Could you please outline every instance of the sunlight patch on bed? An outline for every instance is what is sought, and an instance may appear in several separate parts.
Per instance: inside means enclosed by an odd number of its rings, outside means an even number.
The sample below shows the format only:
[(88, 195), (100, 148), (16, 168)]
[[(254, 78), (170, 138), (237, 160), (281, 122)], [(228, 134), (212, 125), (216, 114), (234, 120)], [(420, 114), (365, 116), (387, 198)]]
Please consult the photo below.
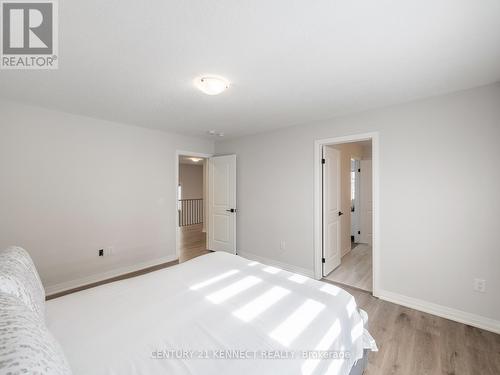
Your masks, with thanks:
[(230, 285), (207, 296), (206, 298), (215, 304), (218, 304), (225, 301), (230, 298), (253, 286), (262, 281), (261, 279), (253, 276), (248, 276)]
[[(314, 350), (319, 351), (327, 351), (339, 336), (341, 331), (340, 321), (337, 319), (320, 341)], [(302, 367), (302, 374), (309, 375), (313, 373), (313, 372), (319, 364), (321, 360), (319, 359), (310, 359), (305, 361)]]
[(295, 338), (299, 336), (302, 332), (316, 317), (326, 306), (312, 299), (308, 299), (298, 308), (282, 323), (270, 333), (270, 337), (281, 343), (285, 346), (288, 346)]
[(205, 287), (215, 283), (239, 272), (239, 270), (231, 270), (229, 271), (214, 277), (202, 282), (198, 283), (194, 285), (189, 288), (191, 290), (197, 290)]
[(276, 274), (281, 271), (280, 269), (275, 267), (270, 266), (266, 266), (268, 267), (263, 268), (263, 272), (264, 271), (271, 274)]
[(264, 293), (233, 313), (237, 317), (242, 320), (246, 322), (250, 321), (259, 315), (281, 299), (286, 295), (290, 293), (290, 291), (284, 288), (280, 287), (273, 287), (273, 288)]
[(288, 280), (301, 284), (302, 284), (307, 281), (308, 277), (302, 275), (296, 274), (295, 274), (288, 278)]
[(339, 294), (340, 290), (340, 288), (330, 284), (326, 284), (321, 287), (320, 291), (327, 293), (331, 295), (336, 296)]

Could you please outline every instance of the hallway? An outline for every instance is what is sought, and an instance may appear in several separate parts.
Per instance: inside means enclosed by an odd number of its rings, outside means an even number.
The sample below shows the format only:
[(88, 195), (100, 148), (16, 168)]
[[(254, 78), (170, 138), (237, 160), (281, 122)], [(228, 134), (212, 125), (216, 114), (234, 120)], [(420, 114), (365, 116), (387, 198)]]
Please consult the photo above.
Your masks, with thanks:
[(179, 248), (179, 263), (181, 263), (201, 255), (206, 254), (210, 252), (207, 248), (206, 243), (206, 233), (202, 231), (202, 224), (196, 224), (192, 225), (180, 227)]
[(340, 260), (342, 264), (324, 278), (331, 281), (350, 286), (370, 292), (372, 292), (372, 247), (366, 244), (358, 244)]

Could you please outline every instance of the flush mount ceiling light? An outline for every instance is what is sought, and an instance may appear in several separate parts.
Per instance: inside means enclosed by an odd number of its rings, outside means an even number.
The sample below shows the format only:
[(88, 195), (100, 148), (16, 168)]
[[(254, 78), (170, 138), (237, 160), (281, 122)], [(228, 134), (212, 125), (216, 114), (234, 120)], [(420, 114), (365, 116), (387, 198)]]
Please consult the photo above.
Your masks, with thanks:
[(196, 79), (195, 82), (196, 87), (203, 92), (208, 95), (217, 95), (228, 89), (230, 84), (228, 80), (222, 77), (216, 76), (204, 76)]
[(222, 132), (221, 132), (214, 130), (209, 130), (207, 133), (212, 136), (216, 136), (223, 137), (225, 134)]
[(202, 158), (199, 158), (193, 157), (188, 159), (190, 159), (190, 160), (196, 163), (202, 160)]

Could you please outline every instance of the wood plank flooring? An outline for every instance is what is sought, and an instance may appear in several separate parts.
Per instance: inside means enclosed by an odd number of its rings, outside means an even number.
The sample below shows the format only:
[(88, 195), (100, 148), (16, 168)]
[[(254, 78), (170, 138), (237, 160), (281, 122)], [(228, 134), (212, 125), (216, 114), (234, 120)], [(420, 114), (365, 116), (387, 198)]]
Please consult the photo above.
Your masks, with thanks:
[(371, 246), (364, 244), (358, 244), (348, 253), (341, 259), (341, 265), (325, 277), (325, 279), (345, 285), (350, 286), (371, 292), (373, 290), (372, 285), (372, 250)]
[(375, 339), (379, 348), (379, 352), (369, 354), (369, 363), (364, 375), (500, 375), (500, 335), (401, 306), (378, 299), (368, 293), (351, 288), (343, 287), (355, 297), (358, 305), (368, 313), (369, 319), (369, 330)]
[(168, 262), (153, 266), (149, 267), (136, 271), (131, 272), (114, 277), (104, 280), (88, 284), (78, 287), (60, 292), (45, 296), (47, 301), (55, 298), (61, 297), (65, 295), (77, 292), (99, 286), (105, 284), (138, 276), (178, 264), (178, 260), (173, 260), (175, 261)]
[(180, 231), (179, 246), (179, 264), (195, 257), (211, 252), (207, 250), (206, 239), (206, 233), (202, 231), (202, 224), (198, 224), (194, 225), (188, 226), (178, 228)]

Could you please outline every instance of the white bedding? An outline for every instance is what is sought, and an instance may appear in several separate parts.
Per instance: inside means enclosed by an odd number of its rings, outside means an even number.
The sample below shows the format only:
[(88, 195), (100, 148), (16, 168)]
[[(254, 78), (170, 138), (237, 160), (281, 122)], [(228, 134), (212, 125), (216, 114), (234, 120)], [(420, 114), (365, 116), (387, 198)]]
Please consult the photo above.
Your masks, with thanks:
[[(343, 290), (334, 286), (229, 254), (217, 252), (205, 255), (179, 265), (137, 277), (104, 285), (48, 301), (46, 305), (46, 315), (48, 328), (60, 342), (75, 375), (127, 374), (260, 374), (348, 374), (355, 361), (362, 357), (368, 336), (353, 297)], [(332, 359), (314, 360), (318, 355), (328, 356)], [(311, 351), (306, 355), (301, 351)]]

